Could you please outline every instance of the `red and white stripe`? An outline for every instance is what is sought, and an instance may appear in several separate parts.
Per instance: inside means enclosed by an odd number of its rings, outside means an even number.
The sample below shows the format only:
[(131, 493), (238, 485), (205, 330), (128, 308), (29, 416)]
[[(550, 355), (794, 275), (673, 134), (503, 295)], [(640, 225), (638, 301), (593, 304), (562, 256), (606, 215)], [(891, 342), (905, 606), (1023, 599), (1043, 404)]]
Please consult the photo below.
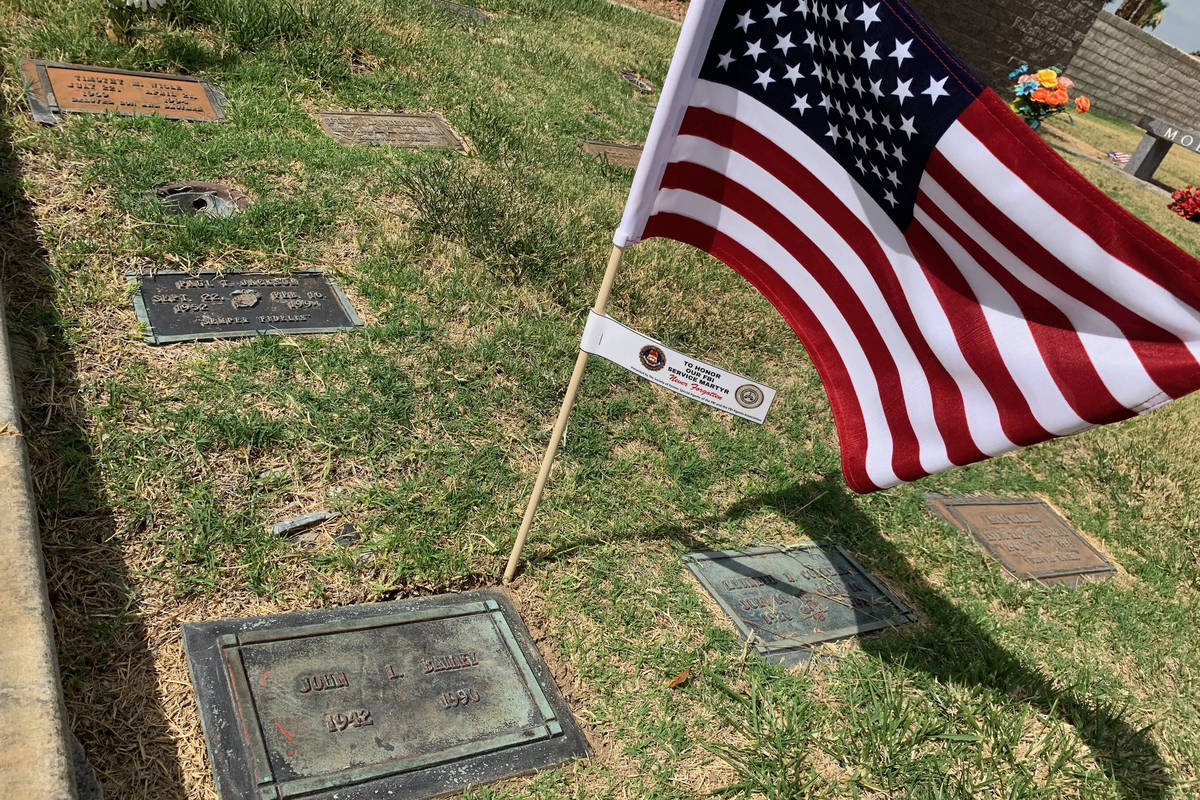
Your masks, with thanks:
[(1048, 150), (990, 89), (974, 102), (941, 139), (922, 177), (914, 221), (903, 233), (832, 157), (769, 107), (728, 86), (696, 79), (689, 81), (675, 139), (665, 130), (657, 153), (649, 142), (638, 176), (651, 181), (633, 192), (616, 242), (620, 245), (659, 235), (687, 242), (724, 260), (763, 292), (796, 331), (819, 370), (834, 410), (847, 482), (856, 491), (872, 491), (1026, 445), (1145, 412), (1200, 385), (1200, 265), (1103, 196)]

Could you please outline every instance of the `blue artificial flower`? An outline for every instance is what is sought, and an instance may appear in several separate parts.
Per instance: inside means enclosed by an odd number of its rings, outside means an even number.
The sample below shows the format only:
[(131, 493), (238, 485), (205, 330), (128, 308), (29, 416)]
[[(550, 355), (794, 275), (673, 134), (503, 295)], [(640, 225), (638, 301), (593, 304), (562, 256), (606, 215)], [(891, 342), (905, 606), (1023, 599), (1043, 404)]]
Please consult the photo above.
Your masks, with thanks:
[(1029, 82), (1018, 84), (1015, 91), (1018, 96), (1026, 96), (1030, 95), (1039, 88), (1040, 84), (1035, 81), (1029, 81)]
[(1028, 71), (1029, 67), (1026, 63), (1025, 65), (1022, 65), (1008, 75), (1009, 79), (1015, 79)]

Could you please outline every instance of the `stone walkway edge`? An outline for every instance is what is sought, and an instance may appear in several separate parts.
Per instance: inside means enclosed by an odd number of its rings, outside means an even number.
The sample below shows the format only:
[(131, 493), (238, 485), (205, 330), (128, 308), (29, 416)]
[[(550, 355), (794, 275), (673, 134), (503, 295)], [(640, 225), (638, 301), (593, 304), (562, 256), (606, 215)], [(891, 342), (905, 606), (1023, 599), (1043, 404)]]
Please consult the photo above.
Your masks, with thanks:
[(45, 800), (77, 800), (70, 739), (58, 669), (57, 656), (26, 443), (21, 430), (20, 405), (13, 370), (4, 310), (0, 305), (0, 633), (4, 638), (0, 651), (0, 716), (6, 723), (0, 727), (0, 789), (5, 797)]

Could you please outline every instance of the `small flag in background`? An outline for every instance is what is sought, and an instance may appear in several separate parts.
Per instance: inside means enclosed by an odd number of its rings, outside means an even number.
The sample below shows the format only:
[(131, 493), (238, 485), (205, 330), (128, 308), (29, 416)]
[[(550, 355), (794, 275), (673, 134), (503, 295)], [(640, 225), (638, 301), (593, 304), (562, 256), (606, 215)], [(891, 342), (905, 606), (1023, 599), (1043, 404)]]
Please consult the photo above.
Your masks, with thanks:
[(1123, 166), (1127, 164), (1130, 160), (1130, 155), (1128, 154), (1115, 151), (1110, 151), (1106, 156), (1113, 162)]
[(1200, 386), (1200, 264), (1104, 196), (1056, 155), (937, 39), (910, 8), (897, 0), (834, 2), (739, 0), (693, 0), (616, 237), (618, 247), (658, 235), (689, 243), (720, 258), (761, 290), (797, 332), (821, 375), (833, 408), (847, 482), (858, 492), (872, 491), (1039, 441), (1140, 414)]

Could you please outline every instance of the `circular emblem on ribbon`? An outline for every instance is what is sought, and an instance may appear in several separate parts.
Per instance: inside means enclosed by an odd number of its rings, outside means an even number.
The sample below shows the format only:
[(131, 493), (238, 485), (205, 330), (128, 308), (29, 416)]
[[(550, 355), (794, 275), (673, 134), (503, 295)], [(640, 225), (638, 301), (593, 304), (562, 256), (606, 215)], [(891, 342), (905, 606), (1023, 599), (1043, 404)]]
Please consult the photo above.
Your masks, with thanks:
[(752, 384), (744, 384), (736, 389), (734, 396), (737, 403), (742, 407), (746, 409), (753, 409), (758, 407), (764, 402), (764, 394), (760, 388)]
[(649, 370), (656, 371), (663, 368), (666, 364), (666, 359), (665, 354), (660, 347), (652, 345), (647, 345), (640, 350), (639, 359), (642, 365)]

